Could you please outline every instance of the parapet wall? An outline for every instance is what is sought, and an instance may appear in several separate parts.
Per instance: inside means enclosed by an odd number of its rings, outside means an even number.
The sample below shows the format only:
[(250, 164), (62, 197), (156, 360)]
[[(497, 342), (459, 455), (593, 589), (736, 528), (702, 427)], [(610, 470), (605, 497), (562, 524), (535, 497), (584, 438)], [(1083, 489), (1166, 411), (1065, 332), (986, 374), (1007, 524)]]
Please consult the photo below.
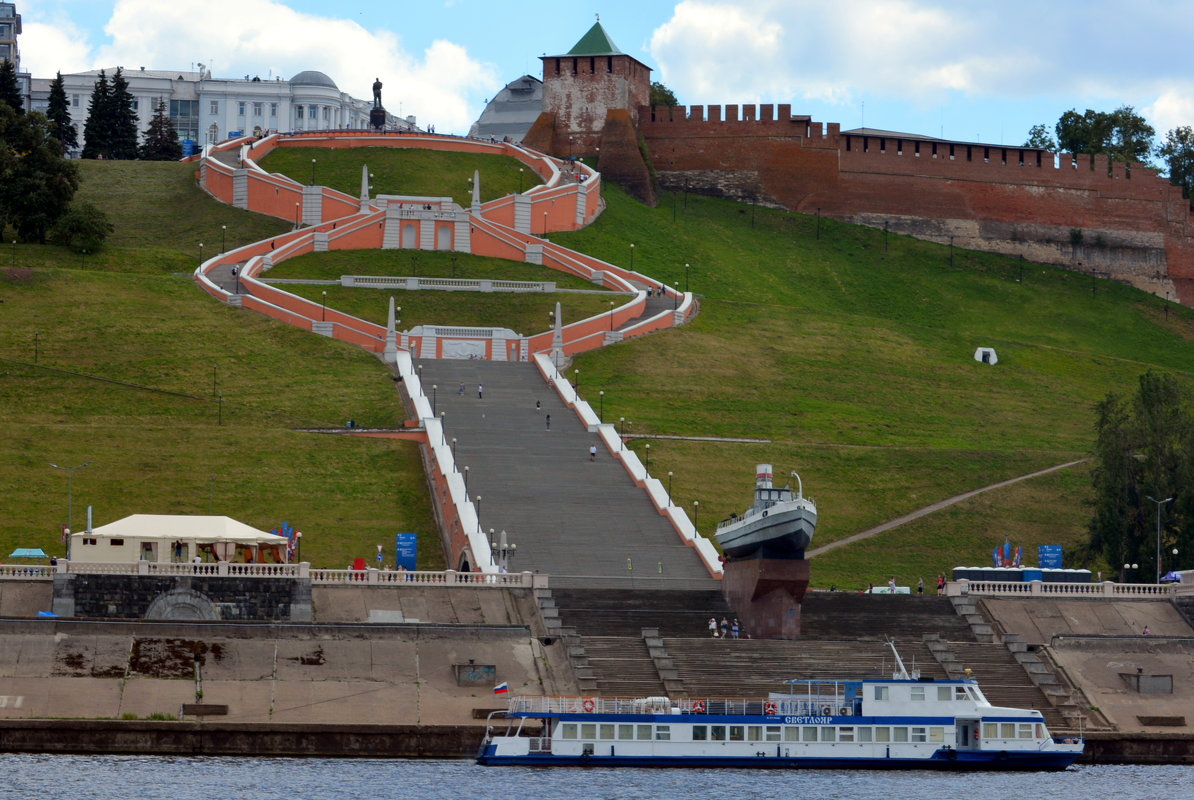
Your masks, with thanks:
[(644, 107), (639, 110), (639, 125), (661, 185), (668, 189), (707, 193), (813, 213), (965, 247), (1005, 253), (1122, 280), (1161, 295), (1172, 288), (1184, 303), (1194, 302), (1194, 244), (1189, 237), (1190, 206), (1179, 190), (1147, 166), (1109, 163), (1107, 157), (1050, 153), (1039, 149), (843, 133), (838, 125), (792, 115), (789, 104), (774, 105)]

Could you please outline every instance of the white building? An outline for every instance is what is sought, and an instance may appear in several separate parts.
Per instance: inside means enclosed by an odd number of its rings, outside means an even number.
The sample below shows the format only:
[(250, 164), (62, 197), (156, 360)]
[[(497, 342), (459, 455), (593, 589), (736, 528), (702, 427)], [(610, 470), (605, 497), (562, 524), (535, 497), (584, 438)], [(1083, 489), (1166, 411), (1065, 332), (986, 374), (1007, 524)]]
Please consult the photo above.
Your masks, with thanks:
[(0, 2), (0, 61), (7, 60), (12, 61), (16, 69), (16, 77), (20, 91), (23, 97), (23, 107), (27, 112), (31, 107), (31, 78), (29, 74), (21, 72), (19, 51), (17, 37), (21, 32), (21, 17), (16, 11), (15, 4), (10, 2)]
[[(128, 69), (124, 72), (138, 117), (138, 132), (145, 133), (159, 100), (164, 100), (187, 153), (186, 141), (194, 142), (197, 147), (242, 134), (258, 134), (281, 131), (368, 129), (372, 101), (360, 100), (340, 91), (332, 79), (320, 71), (302, 71), (289, 80), (252, 78), (234, 79), (214, 79), (202, 63), (198, 72)], [(100, 69), (62, 75), (71, 115), (81, 147), (89, 103)], [(35, 78), (32, 82), (32, 110), (46, 111), (51, 78)], [(387, 114), (386, 130), (415, 130), (415, 117), (402, 120)], [(117, 68), (103, 70), (110, 82)]]

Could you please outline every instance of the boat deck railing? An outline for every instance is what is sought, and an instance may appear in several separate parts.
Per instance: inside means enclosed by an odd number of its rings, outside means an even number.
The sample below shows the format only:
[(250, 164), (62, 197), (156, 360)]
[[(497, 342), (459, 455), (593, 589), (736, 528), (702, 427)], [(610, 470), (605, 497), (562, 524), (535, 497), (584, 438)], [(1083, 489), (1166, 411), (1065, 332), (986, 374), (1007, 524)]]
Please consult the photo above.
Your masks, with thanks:
[(854, 714), (854, 702), (845, 698), (843, 692), (823, 691), (819, 693), (798, 696), (786, 695), (761, 698), (696, 698), (672, 699), (665, 697), (628, 698), (620, 697), (552, 696), (535, 697), (519, 696), (510, 699), (508, 713), (522, 715), (548, 714), (641, 715), (648, 714), (659, 715), (682, 714), (730, 715), (841, 716)]

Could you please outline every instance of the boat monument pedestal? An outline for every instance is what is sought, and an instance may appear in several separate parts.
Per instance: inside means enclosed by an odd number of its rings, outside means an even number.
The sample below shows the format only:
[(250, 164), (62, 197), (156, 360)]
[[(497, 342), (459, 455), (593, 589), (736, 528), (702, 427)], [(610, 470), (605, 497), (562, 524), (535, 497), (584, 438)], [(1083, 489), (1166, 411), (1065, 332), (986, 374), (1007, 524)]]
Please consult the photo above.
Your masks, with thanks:
[(803, 559), (748, 559), (727, 561), (724, 565), (722, 588), (724, 595), (751, 637), (758, 639), (797, 639), (800, 634), (800, 607), (809, 582), (810, 563)]

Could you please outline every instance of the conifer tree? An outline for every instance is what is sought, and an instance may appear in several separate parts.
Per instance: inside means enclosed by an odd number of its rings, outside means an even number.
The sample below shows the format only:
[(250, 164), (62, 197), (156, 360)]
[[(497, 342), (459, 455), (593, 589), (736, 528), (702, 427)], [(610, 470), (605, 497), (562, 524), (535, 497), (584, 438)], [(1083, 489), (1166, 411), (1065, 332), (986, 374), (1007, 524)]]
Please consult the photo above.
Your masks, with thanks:
[(17, 81), (15, 64), (9, 59), (5, 58), (0, 63), (0, 102), (6, 103), (20, 115), (25, 111), (19, 85)]
[(44, 243), (49, 230), (66, 210), (79, 184), (77, 166), (62, 156), (60, 143), (50, 135), (48, 119), (42, 114), (19, 114), (6, 103), (0, 103), (0, 222), (12, 225), (24, 241)]
[(84, 143), (82, 158), (110, 158), (111, 142), (110, 87), (105, 72), (101, 70), (90, 99), (88, 114), (84, 127)]
[(164, 100), (159, 100), (148, 128), (145, 132), (140, 155), (143, 160), (164, 161), (182, 159), (182, 148), (178, 138), (177, 131), (167, 112), (167, 107)]
[(138, 143), (137, 114), (133, 107), (134, 99), (128, 88), (128, 84), (123, 75), (123, 69), (118, 67), (111, 82), (109, 95), (110, 101), (109, 112), (111, 121), (110, 158), (132, 160), (138, 158)]
[(72, 151), (78, 147), (78, 137), (71, 118), (62, 74), (58, 72), (55, 79), (51, 82), (47, 112), (47, 116), (50, 122), (50, 132), (62, 145), (64, 152)]

